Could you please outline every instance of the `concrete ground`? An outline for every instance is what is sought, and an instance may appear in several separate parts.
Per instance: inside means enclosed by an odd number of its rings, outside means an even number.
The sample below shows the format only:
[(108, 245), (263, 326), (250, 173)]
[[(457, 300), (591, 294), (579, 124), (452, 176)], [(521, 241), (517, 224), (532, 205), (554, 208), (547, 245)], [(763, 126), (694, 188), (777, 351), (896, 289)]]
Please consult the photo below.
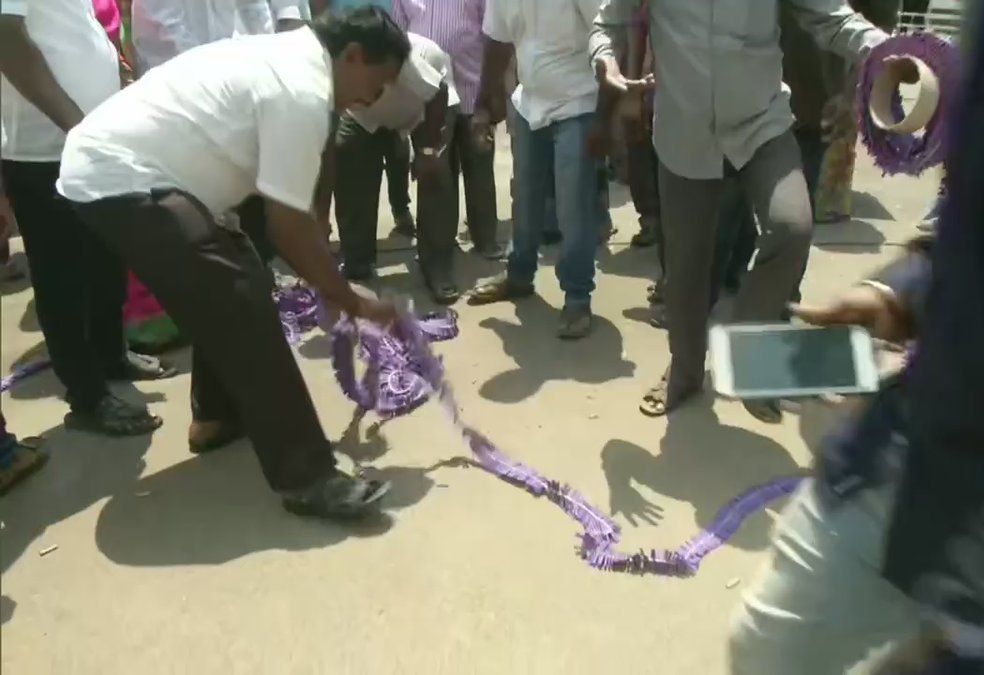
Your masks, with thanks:
[[(641, 578), (593, 571), (575, 557), (575, 525), (555, 508), (474, 469), (447, 463), (467, 452), (434, 405), (379, 428), (369, 420), (348, 431), (353, 411), (334, 381), (324, 337), (314, 336), (297, 353), (325, 426), (341, 452), (372, 466), (395, 483), (388, 518), (375, 525), (348, 527), (301, 520), (285, 513), (266, 486), (247, 441), (208, 457), (191, 457), (184, 442), (189, 416), (188, 350), (175, 354), (183, 374), (171, 381), (121, 389), (122, 395), (147, 401), (167, 422), (153, 437), (114, 441), (63, 429), (61, 387), (49, 370), (3, 395), (3, 411), (17, 435), (45, 435), (52, 460), (44, 470), (0, 501), (2, 522), (2, 671), (10, 674), (85, 673), (579, 674), (621, 669), (637, 672), (707, 675), (725, 673), (729, 614), (765, 559), (774, 510), (753, 517), (729, 544), (708, 558), (695, 579)], [(636, 410), (640, 396), (662, 373), (668, 358), (666, 334), (646, 324), (645, 290), (655, 265), (653, 252), (626, 246), (637, 225), (625, 188), (612, 186), (613, 217), (619, 232), (599, 257), (596, 331), (582, 343), (561, 343), (552, 335), (561, 298), (549, 249), (537, 281), (540, 295), (515, 305), (472, 308), (460, 304), (462, 336), (440, 347), (467, 419), (516, 457), (577, 488), (624, 525), (624, 549), (673, 548), (707, 524), (721, 505), (753, 484), (804, 470), (832, 414), (819, 404), (807, 404), (773, 428), (754, 421), (738, 404), (706, 396), (665, 421), (646, 418)], [(934, 195), (936, 176), (885, 179), (861, 158), (854, 223), (818, 227), (804, 291), (806, 299), (826, 299), (899, 251)], [(43, 345), (27, 285), (7, 285), (2, 295), (2, 371), (42, 355)], [(381, 287), (420, 294), (421, 283), (405, 240), (395, 237), (381, 242)], [(463, 285), (497, 270), (497, 266), (462, 253), (458, 270)], [(509, 157), (502, 142), (498, 157), (500, 214), (509, 215)], [(393, 226), (383, 196), (381, 232)]]

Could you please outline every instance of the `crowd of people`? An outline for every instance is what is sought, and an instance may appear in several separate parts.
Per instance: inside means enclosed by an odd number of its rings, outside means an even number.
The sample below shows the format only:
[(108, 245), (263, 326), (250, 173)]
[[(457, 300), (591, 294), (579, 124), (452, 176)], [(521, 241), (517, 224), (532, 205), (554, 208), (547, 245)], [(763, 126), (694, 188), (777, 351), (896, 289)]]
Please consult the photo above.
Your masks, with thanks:
[[(378, 204), (384, 170), (396, 235), (415, 240), (421, 276), (435, 302), (451, 305), (463, 294), (454, 272), (463, 215), (474, 254), (506, 262), (504, 271), (467, 292), (471, 305), (520, 300), (533, 294), (541, 246), (559, 243), (556, 272), (564, 297), (556, 336), (573, 341), (591, 334), (596, 251), (612, 232), (607, 200), (609, 175), (624, 172), (640, 222), (631, 245), (654, 248), (653, 323), (668, 330), (672, 362), (639, 404), (645, 415), (664, 416), (699, 394), (704, 385), (708, 319), (722, 289), (734, 295), (733, 322), (788, 321), (806, 268), (814, 222), (849, 218), (856, 127), (852, 104), (858, 64), (895, 29), (901, 0), (687, 0), (227, 0), (1, 0), (0, 17), (4, 229), (17, 223), (29, 263), (38, 319), (69, 408), (65, 426), (119, 437), (152, 433), (163, 420), (110, 392), (108, 381), (163, 379), (176, 374), (168, 361), (130, 350), (122, 329), (128, 282), (147, 286), (193, 347), (189, 449), (202, 454), (248, 436), (270, 485), (293, 513), (331, 518), (371, 515), (390, 486), (339, 471), (271, 299), (270, 261), (276, 254), (334, 308), (387, 326), (396, 316), (395, 306), (352, 289), (375, 274)], [(749, 593), (735, 621), (731, 649), (734, 673), (838, 673), (882, 641), (905, 639), (909, 668), (920, 658), (942, 658), (954, 672), (975, 672), (984, 657), (984, 428), (980, 423), (984, 310), (984, 214), (980, 190), (984, 77), (969, 38), (967, 100), (959, 124), (966, 141), (947, 168), (947, 199), (939, 231), (876, 277), (824, 308), (793, 307), (800, 318), (815, 324), (862, 323), (882, 338), (920, 346), (907, 377), (884, 387), (857, 421), (830, 440), (817, 477), (796, 494), (779, 525), (771, 569)], [(511, 241), (499, 241), (494, 164), (496, 125), (507, 121), (513, 161)], [(18, 442), (2, 423), (2, 488), (42, 466), (46, 456), (33, 441)], [(778, 401), (748, 401), (745, 408), (762, 421), (780, 420)], [(336, 264), (330, 242), (336, 228), (342, 265)], [(983, 32), (968, 9), (968, 36)], [(410, 213), (410, 181), (416, 181), (416, 214)]]

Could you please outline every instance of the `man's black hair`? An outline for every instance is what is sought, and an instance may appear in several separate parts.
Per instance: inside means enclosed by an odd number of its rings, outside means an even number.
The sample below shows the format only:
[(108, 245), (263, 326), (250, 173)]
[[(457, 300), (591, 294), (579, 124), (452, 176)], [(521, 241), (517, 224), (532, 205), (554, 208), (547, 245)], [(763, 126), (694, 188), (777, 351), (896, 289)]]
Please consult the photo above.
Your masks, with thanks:
[(403, 64), (411, 51), (411, 45), (405, 32), (397, 25), (386, 11), (374, 5), (369, 5), (338, 13), (327, 11), (311, 22), (312, 29), (334, 59), (351, 43), (358, 43), (364, 51), (367, 63), (378, 64), (391, 59)]

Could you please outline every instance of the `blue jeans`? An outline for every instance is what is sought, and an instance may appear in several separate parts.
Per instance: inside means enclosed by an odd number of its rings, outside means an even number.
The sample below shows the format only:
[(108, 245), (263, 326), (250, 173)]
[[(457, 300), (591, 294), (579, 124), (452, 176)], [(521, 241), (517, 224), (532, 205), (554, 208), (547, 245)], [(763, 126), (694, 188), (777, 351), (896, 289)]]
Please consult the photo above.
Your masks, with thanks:
[[(568, 306), (590, 305), (590, 294), (594, 290), (595, 252), (601, 226), (598, 181), (598, 162), (587, 154), (586, 144), (588, 133), (594, 118), (594, 114), (587, 114), (556, 122), (534, 132), (522, 115), (516, 115), (514, 130), (514, 160), (515, 188), (513, 212), (513, 248), (508, 261), (508, 275), (517, 284), (532, 284), (537, 267), (538, 252), (545, 223), (548, 219), (548, 198), (552, 191), (555, 196), (555, 214), (563, 236), (556, 272)], [(554, 189), (550, 190), (551, 175)]]

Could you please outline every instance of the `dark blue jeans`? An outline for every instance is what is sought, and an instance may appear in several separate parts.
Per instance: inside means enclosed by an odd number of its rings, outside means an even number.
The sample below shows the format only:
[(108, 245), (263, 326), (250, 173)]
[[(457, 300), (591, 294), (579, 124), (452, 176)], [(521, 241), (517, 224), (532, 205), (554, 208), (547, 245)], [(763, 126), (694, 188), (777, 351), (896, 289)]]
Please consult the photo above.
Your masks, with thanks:
[[(532, 284), (537, 267), (538, 255), (543, 230), (555, 217), (563, 236), (556, 272), (568, 305), (588, 305), (595, 286), (595, 252), (601, 225), (599, 215), (601, 211), (598, 186), (598, 162), (587, 154), (586, 140), (595, 115), (586, 114), (553, 123), (535, 131), (521, 115), (515, 115), (514, 136), (514, 171), (515, 177), (513, 247), (508, 263), (508, 272), (511, 279), (520, 284)], [(555, 196), (552, 209), (550, 201), (551, 192)]]

